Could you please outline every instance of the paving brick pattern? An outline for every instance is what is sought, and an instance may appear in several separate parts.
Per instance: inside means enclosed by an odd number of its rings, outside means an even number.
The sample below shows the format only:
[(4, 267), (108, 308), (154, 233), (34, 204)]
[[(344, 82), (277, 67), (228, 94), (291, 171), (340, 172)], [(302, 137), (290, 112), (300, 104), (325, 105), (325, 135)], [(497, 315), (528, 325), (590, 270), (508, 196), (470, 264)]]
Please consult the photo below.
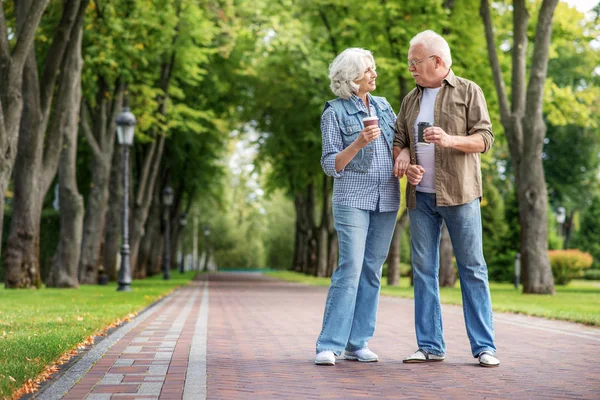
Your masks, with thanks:
[(63, 398), (75, 400), (136, 399), (182, 399), (188, 356), (200, 304), (200, 283), (196, 283), (180, 290), (177, 294), (171, 297), (149, 318), (129, 332), (107, 351), (104, 355), (90, 370)]
[(316, 339), (320, 330), (327, 289), (273, 281), (264, 278), (234, 277), (224, 275), (213, 277), (210, 286), (210, 307), (208, 337), (208, 399), (347, 399), (351, 398), (438, 399), (490, 398), (497, 399), (600, 399), (600, 329), (581, 325), (508, 314), (495, 313), (495, 327), (499, 358), (503, 364), (497, 368), (481, 368), (472, 357), (460, 306), (443, 306), (444, 329), (448, 355), (445, 362), (425, 364), (403, 364), (401, 359), (416, 350), (413, 317), (413, 300), (381, 297), (376, 333), (369, 345), (380, 357), (379, 363), (362, 363), (338, 359), (334, 367), (314, 366), (314, 351)]
[[(509, 314), (495, 313), (496, 340), (502, 365), (498, 368), (480, 368), (471, 355), (460, 307), (443, 305), (444, 330), (448, 352), (446, 362), (427, 364), (403, 364), (401, 359), (416, 350), (413, 322), (413, 302), (407, 299), (381, 298), (376, 332), (369, 347), (381, 356), (379, 363), (360, 363), (339, 359), (334, 367), (314, 366), (315, 341), (320, 329), (327, 288), (286, 283), (251, 274), (213, 274), (208, 277), (208, 294), (203, 292), (205, 282), (195, 282), (160, 304), (160, 308), (117, 342), (63, 398), (96, 400), (119, 399), (202, 399), (204, 395), (184, 393), (191, 379), (206, 380), (201, 382), (208, 399), (346, 399), (375, 398), (398, 399), (453, 399), (476, 398), (505, 399), (600, 399), (600, 328)], [(198, 316), (204, 294), (208, 301), (207, 350), (195, 351), (193, 342), (207, 333), (198, 333), (202, 321)], [(192, 369), (190, 360), (207, 368)]]

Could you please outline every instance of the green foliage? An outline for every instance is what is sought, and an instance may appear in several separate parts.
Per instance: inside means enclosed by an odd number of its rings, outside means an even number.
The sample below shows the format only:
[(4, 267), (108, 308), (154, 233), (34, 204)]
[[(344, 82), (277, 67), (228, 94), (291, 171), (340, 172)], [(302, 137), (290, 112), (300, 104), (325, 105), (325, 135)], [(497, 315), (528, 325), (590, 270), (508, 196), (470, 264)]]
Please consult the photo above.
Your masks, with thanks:
[(494, 282), (514, 282), (515, 278), (515, 262), (518, 251), (514, 250), (509, 250), (505, 252), (496, 254), (493, 258), (486, 259), (488, 270), (488, 280)]
[(131, 286), (132, 292), (117, 292), (115, 282), (105, 286), (90, 285), (81, 287), (77, 290), (69, 289), (46, 289), (22, 291), (0, 289), (0, 398), (10, 398), (12, 392), (24, 384), (27, 379), (33, 379), (50, 365), (57, 361), (60, 356), (75, 349), (90, 336), (100, 334), (107, 326), (128, 318), (167, 294), (177, 287), (187, 284), (196, 273), (189, 272), (185, 274), (173, 274), (171, 280), (165, 281), (160, 276), (142, 281), (134, 280)]
[(593, 258), (589, 253), (585, 253), (575, 249), (570, 250), (555, 250), (549, 251), (549, 256), (555, 283), (559, 285), (564, 285), (568, 283), (573, 279), (583, 277), (583, 270), (589, 268), (592, 264)]
[(488, 180), (491, 183), (485, 185), (483, 198), (481, 202), (481, 212), (484, 256), (487, 261), (494, 260), (503, 250), (504, 245), (503, 241), (508, 231), (508, 228), (504, 214), (505, 213), (503, 200), (497, 188)]
[(600, 280), (600, 269), (589, 269), (584, 271), (583, 278), (587, 280)]
[(564, 126), (549, 125), (544, 150), (544, 171), (549, 190), (549, 198), (552, 205), (565, 207), (567, 211), (580, 210), (589, 202), (594, 191), (589, 189), (598, 183), (598, 173), (600, 165), (600, 159), (597, 155), (600, 151), (600, 136), (597, 129), (571, 124)]
[(600, 268), (600, 196), (595, 196), (592, 200), (590, 205), (586, 208), (582, 214), (580, 228), (576, 242), (577, 247), (584, 251), (589, 252), (594, 258), (594, 268)]
[(265, 203), (265, 212), (266, 228), (264, 237), (265, 257), (265, 266), (269, 268), (278, 269), (285, 269), (289, 268), (292, 262), (294, 248), (295, 216), (293, 203), (280, 192), (274, 192)]

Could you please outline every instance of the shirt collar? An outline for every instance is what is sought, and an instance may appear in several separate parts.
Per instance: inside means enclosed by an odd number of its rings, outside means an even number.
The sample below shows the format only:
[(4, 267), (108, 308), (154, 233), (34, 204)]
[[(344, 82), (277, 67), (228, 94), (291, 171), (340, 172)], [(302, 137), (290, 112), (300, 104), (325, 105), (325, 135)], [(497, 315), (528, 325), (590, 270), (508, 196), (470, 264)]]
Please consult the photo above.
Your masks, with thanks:
[[(367, 113), (366, 105), (363, 103), (362, 99), (355, 94), (351, 94), (353, 95), (347, 100), (343, 102), (344, 107), (349, 114), (355, 114), (361, 111)], [(375, 105), (372, 97), (369, 93), (367, 95), (369, 99), (369, 104)]]

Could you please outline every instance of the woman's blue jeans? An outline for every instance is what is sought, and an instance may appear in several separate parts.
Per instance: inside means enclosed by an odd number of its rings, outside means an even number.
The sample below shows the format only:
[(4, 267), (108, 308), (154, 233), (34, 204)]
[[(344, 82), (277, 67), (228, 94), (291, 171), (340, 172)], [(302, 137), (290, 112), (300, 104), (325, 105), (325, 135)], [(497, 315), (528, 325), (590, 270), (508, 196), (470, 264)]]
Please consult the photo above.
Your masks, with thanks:
[(333, 273), (325, 307), (322, 329), (316, 344), (317, 353), (328, 350), (339, 356), (343, 350), (354, 351), (367, 347), (367, 343), (374, 333), (379, 296), (382, 268), (387, 256), (396, 221), (397, 212), (386, 212), (368, 211), (346, 206), (333, 204), (334, 225), (338, 235), (339, 251), (338, 266)]
[(473, 356), (476, 357), (483, 351), (495, 352), (493, 320), (487, 268), (483, 255), (482, 242), (482, 230), (479, 198), (467, 204), (458, 206), (437, 206), (435, 194), (417, 192), (416, 208), (409, 210), (414, 281), (415, 313), (415, 324), (418, 347), (430, 353), (443, 356), (446, 351), (443, 333), (439, 291), (439, 247), (443, 220), (446, 223), (453, 247), (459, 274), (465, 324)]

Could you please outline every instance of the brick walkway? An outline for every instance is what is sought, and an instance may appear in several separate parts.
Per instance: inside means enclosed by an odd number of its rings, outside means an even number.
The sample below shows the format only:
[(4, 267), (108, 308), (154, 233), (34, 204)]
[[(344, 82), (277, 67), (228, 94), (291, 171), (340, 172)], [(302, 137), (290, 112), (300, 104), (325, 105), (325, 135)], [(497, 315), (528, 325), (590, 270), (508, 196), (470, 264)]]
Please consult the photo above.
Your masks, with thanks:
[[(262, 399), (339, 399), (362, 398), (417, 399), (433, 398), (450, 399), (479, 398), (508, 399), (600, 399), (600, 329), (576, 324), (509, 314), (495, 313), (496, 340), (502, 365), (498, 368), (481, 368), (471, 356), (460, 306), (443, 306), (444, 327), (448, 353), (446, 362), (430, 364), (402, 364), (402, 358), (414, 351), (413, 302), (407, 299), (381, 297), (376, 333), (369, 345), (380, 357), (379, 363), (359, 363), (339, 359), (335, 367), (314, 366), (314, 345), (320, 326), (327, 288), (286, 283), (251, 274), (212, 274), (208, 281), (197, 281), (166, 299), (123, 327), (117, 338), (108, 337), (104, 348), (96, 349), (103, 357), (86, 368), (85, 357), (39, 395), (40, 399)], [(77, 376), (77, 365), (81, 364), (81, 377)]]

